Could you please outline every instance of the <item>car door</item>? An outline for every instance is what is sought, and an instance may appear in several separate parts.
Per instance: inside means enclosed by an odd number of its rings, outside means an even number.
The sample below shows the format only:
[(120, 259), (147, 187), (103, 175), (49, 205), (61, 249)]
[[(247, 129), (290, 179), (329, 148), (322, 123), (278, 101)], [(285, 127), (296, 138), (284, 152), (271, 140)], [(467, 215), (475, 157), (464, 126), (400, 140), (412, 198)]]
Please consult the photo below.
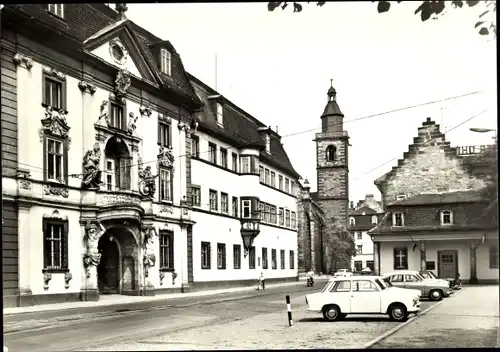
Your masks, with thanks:
[(351, 299), (351, 313), (381, 313), (381, 293), (379, 288), (370, 280), (352, 280)]
[(423, 282), (416, 277), (416, 275), (410, 274), (405, 274), (404, 277), (404, 287), (410, 289), (416, 289), (420, 290), (422, 295), (425, 295)]
[(390, 281), (393, 286), (402, 288), (406, 287), (404, 285), (404, 280), (403, 275), (399, 274), (395, 274), (390, 277)]
[(342, 280), (336, 282), (330, 289), (328, 294), (329, 298), (328, 303), (334, 303), (339, 306), (342, 313), (351, 313), (351, 280)]

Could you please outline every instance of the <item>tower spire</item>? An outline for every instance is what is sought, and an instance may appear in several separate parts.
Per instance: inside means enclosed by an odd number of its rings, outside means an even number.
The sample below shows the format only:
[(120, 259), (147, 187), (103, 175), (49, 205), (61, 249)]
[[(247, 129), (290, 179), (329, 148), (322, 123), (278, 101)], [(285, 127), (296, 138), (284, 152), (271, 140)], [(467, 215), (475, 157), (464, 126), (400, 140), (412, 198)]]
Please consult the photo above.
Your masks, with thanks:
[(126, 18), (125, 13), (128, 9), (126, 5), (126, 3), (116, 3), (115, 5), (115, 9), (118, 13), (118, 21), (125, 20)]

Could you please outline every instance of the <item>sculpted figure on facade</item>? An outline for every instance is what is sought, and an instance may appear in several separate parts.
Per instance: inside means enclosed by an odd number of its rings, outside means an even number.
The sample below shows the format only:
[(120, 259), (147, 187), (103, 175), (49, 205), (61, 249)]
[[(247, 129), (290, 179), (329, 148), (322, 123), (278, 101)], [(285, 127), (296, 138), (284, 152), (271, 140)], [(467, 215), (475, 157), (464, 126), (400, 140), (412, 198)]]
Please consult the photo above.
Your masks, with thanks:
[(175, 159), (173, 155), (173, 148), (171, 147), (160, 147), (160, 152), (158, 155), (158, 164), (161, 166), (174, 169), (174, 167), (173, 167)]
[(67, 112), (62, 110), (59, 111), (54, 109), (50, 104), (45, 110), (45, 118), (41, 120), (42, 127), (39, 131), (40, 139), (43, 143), (43, 138), (45, 134), (48, 134), (58, 136), (67, 140), (69, 145), (71, 140), (69, 136), (69, 132), (70, 128), (67, 122), (66, 115)]
[(129, 117), (129, 119), (127, 131), (129, 134), (134, 135), (137, 127), (136, 126), (138, 116), (134, 116), (134, 112), (130, 112)]
[(109, 126), (111, 122), (110, 122), (108, 110), (108, 100), (103, 100), (100, 106), (100, 114), (98, 119), (98, 123), (99, 123), (102, 125), (104, 123)]
[(153, 175), (150, 166), (148, 166), (143, 170), (141, 164), (139, 167), (139, 179), (140, 177), (139, 186), (139, 191), (142, 196), (153, 198), (156, 191), (156, 179), (159, 174)]
[(131, 84), (131, 80), (130, 75), (127, 70), (120, 70), (117, 75), (115, 82), (115, 92), (118, 97), (127, 95), (127, 91)]
[(153, 226), (146, 226), (142, 228), (143, 234), (143, 243), (144, 251), (143, 262), (145, 269), (145, 275), (147, 278), (148, 274), (149, 268), (155, 266), (156, 261), (156, 257), (154, 253), (154, 248), (157, 236), (156, 231)]
[(84, 265), (88, 278), (90, 275), (90, 270), (89, 270), (91, 266), (96, 266), (100, 263), (101, 255), (98, 250), (98, 245), (99, 239), (105, 231), (105, 229), (100, 222), (96, 224), (87, 223), (86, 228), (86, 238), (85, 240), (87, 249), (84, 255)]
[(98, 188), (101, 183), (101, 170), (99, 169), (101, 154), (99, 143), (95, 143), (93, 149), (87, 151), (84, 157), (83, 162), (83, 174), (82, 187), (83, 189), (94, 188)]

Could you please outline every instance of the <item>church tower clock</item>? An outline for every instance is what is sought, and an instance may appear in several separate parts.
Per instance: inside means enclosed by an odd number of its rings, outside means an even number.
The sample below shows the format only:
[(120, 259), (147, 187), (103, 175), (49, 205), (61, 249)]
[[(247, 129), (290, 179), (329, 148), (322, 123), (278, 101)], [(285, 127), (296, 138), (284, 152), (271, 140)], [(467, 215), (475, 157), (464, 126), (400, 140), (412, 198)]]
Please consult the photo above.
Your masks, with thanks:
[[(344, 116), (339, 107), (336, 101), (336, 91), (332, 84), (327, 93), (328, 99), (325, 109), (321, 116), (322, 124), (322, 132), (315, 135), (316, 149), (317, 171), (317, 202), (322, 209), (327, 220), (327, 226), (333, 223), (332, 218), (335, 218), (335, 224), (341, 227), (347, 228), (349, 195), (348, 192), (348, 155), (349, 137), (347, 132), (343, 128), (343, 120)], [(331, 253), (325, 253), (327, 261), (326, 267), (332, 270), (336, 267), (338, 263), (331, 263)], [(326, 229), (328, 238), (328, 233), (328, 229)]]

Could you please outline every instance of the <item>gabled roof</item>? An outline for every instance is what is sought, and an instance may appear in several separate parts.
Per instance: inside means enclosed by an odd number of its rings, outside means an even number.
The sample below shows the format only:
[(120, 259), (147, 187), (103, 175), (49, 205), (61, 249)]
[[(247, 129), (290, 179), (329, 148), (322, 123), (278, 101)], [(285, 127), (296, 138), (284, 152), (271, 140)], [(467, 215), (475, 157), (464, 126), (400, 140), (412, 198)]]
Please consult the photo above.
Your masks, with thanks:
[(367, 206), (364, 206), (354, 211), (349, 213), (350, 216), (361, 215), (364, 213), (365, 213), (364, 215), (374, 215), (378, 213), (377, 212), (371, 208)]
[(388, 209), (395, 206), (425, 205), (438, 204), (468, 203), (486, 202), (480, 191), (458, 191), (456, 192), (452, 192), (437, 194), (422, 194), (398, 201), (390, 205), (388, 205)]

